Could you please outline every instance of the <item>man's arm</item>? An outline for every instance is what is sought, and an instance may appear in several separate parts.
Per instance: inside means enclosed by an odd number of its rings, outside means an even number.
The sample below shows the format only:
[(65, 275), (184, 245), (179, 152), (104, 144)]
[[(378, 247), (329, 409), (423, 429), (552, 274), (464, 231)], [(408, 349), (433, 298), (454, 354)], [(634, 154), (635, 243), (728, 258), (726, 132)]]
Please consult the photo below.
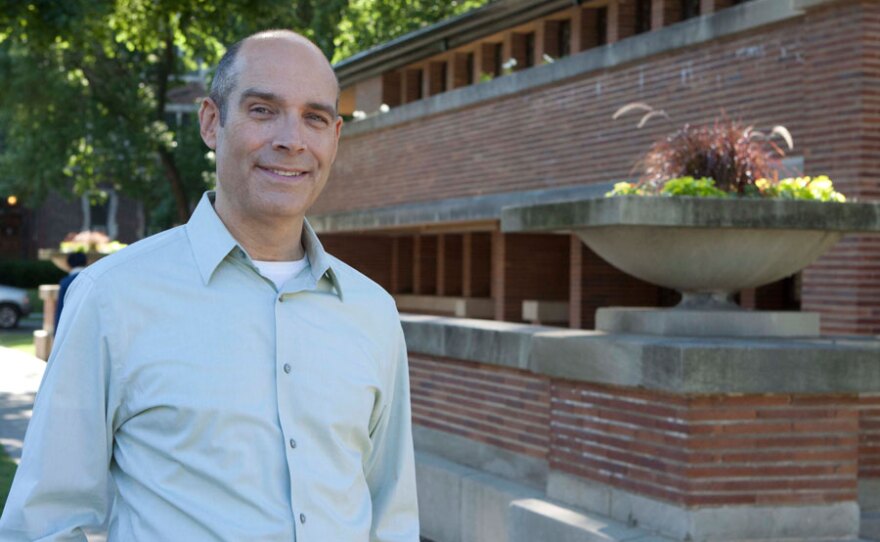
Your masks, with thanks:
[(109, 357), (102, 324), (99, 291), (90, 277), (81, 275), (71, 286), (54, 347), (39, 390), (25, 440), (22, 457), (0, 523), (0, 541), (86, 541), (82, 528), (103, 524), (108, 508), (109, 467), (113, 442), (112, 418), (114, 395)]
[(375, 542), (419, 542), (418, 508), (416, 491), (415, 468), (412, 438), (409, 381), (406, 347), (402, 330), (400, 330), (396, 358), (392, 367), (390, 392), (379, 420), (371, 435), (373, 446), (371, 455), (366, 465), (365, 474), (371, 492), (373, 517), (370, 541)]

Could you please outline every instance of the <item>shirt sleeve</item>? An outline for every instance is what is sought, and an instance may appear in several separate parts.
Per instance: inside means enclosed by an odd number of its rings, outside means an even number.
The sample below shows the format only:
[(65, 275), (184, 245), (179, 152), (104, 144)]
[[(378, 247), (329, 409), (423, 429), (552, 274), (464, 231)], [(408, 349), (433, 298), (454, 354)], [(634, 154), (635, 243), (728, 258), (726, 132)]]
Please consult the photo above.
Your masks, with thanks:
[(412, 437), (409, 380), (406, 346), (402, 330), (398, 325), (399, 333), (397, 349), (394, 362), (390, 369), (390, 392), (377, 425), (371, 434), (372, 446), (371, 454), (365, 470), (367, 482), (371, 491), (373, 517), (370, 542), (419, 542), (419, 528), (414, 455)]
[(104, 523), (111, 499), (109, 469), (113, 440), (111, 368), (101, 316), (100, 292), (89, 275), (80, 274), (70, 287), (55, 344), (39, 389), (23, 446), (23, 453), (0, 523), (0, 540), (5, 542), (22, 541), (86, 541), (83, 528), (99, 526)]

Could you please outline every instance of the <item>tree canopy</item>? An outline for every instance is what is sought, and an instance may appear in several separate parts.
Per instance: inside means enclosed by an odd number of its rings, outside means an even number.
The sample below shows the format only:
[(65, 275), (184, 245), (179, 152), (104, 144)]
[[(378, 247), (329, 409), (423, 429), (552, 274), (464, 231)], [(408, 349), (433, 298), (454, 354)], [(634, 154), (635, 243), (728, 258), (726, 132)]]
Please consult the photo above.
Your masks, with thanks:
[(309, 36), (332, 58), (338, 59), (485, 2), (481, 0), (440, 1), (416, 0), (245, 0), (233, 2), (189, 0), (0, 0), (0, 113), (0, 187), (34, 206), (52, 189), (69, 194), (99, 193), (99, 187), (108, 185), (143, 202), (153, 229), (185, 221), (196, 198), (210, 184), (212, 157), (200, 140), (195, 120), (191, 114), (180, 124), (168, 107), (169, 92), (185, 88), (194, 75), (204, 76), (224, 52), (224, 45), (265, 28), (290, 28)]

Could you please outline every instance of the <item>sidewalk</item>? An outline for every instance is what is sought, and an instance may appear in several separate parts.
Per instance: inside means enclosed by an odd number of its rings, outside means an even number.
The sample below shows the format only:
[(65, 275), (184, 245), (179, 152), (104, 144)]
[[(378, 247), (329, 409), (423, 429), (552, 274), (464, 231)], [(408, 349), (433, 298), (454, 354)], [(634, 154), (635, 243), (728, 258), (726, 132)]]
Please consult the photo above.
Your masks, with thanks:
[[(31, 417), (33, 404), (46, 364), (39, 359), (10, 348), (0, 347), (0, 444), (16, 462), (20, 461), (23, 442), (28, 423)], [(88, 532), (88, 542), (106, 542), (106, 533)]]
[(33, 404), (46, 364), (41, 360), (10, 348), (0, 347), (0, 443), (14, 460), (20, 460), (23, 440), (30, 417)]

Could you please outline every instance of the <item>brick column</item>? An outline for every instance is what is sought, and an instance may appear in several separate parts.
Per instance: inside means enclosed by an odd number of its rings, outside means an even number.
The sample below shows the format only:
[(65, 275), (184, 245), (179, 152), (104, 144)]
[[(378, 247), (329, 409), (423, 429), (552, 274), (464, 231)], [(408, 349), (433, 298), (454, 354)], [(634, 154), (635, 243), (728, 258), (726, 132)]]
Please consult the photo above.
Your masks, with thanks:
[(582, 256), (583, 248), (583, 243), (577, 235), (571, 234), (570, 239), (569, 278), (569, 328), (579, 329), (582, 325), (581, 313), (582, 309), (582, 300), (583, 260)]
[(472, 242), (473, 238), (471, 233), (464, 233), (462, 240), (462, 297), (472, 297), (472, 281), (473, 277), (472, 262), (472, 250), (473, 246)]
[(505, 268), (505, 235), (499, 231), (493, 231), (491, 235), (491, 296), (494, 302), (494, 316), (495, 320), (505, 320), (505, 281), (506, 277)]

